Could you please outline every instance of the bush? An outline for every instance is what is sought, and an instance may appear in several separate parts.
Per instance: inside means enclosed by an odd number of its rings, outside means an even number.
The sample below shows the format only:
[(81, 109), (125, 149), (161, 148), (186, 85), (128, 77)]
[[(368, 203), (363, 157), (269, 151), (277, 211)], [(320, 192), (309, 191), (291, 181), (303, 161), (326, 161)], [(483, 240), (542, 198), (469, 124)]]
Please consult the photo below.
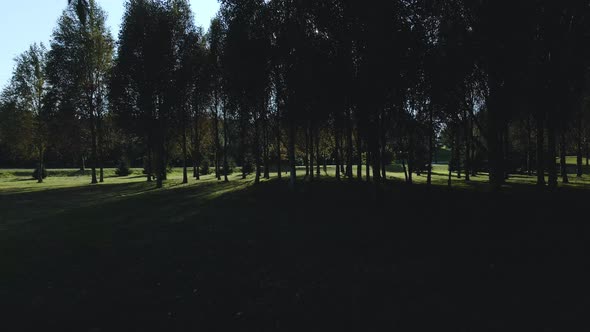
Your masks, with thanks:
[[(38, 167), (33, 171), (32, 175), (34, 179), (39, 180), (39, 167)], [(45, 167), (42, 167), (41, 172), (42, 177), (43, 179), (47, 178), (47, 171)]]
[(226, 174), (229, 175), (233, 174), (234, 170), (234, 167), (232, 165), (228, 165), (227, 172), (228, 173), (226, 173), (223, 167), (220, 167), (221, 176), (222, 175)]
[(254, 172), (255, 171), (255, 167), (253, 163), (249, 161), (246, 161), (244, 165), (242, 165), (242, 172), (245, 172), (246, 174), (250, 174)]
[(118, 164), (115, 172), (117, 176), (123, 177), (125, 176), (129, 176), (132, 172), (127, 161), (123, 160), (121, 160)]
[(199, 170), (200, 171), (200, 175), (208, 175), (210, 172), (210, 165), (208, 160), (203, 160), (201, 163)]

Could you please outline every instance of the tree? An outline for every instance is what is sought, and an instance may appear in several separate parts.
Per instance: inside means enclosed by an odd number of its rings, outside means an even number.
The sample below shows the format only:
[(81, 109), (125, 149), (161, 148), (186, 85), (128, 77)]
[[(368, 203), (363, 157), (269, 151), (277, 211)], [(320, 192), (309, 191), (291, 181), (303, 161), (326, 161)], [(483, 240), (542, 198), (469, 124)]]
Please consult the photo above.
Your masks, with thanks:
[(34, 152), (37, 157), (37, 179), (39, 183), (43, 182), (44, 158), (45, 152), (48, 145), (47, 134), (47, 119), (44, 107), (45, 98), (47, 94), (47, 85), (45, 72), (46, 62), (46, 50), (43, 44), (31, 44), (30, 49), (16, 58), (16, 65), (10, 85), (13, 87), (14, 106), (31, 114), (32, 121), (31, 134)]

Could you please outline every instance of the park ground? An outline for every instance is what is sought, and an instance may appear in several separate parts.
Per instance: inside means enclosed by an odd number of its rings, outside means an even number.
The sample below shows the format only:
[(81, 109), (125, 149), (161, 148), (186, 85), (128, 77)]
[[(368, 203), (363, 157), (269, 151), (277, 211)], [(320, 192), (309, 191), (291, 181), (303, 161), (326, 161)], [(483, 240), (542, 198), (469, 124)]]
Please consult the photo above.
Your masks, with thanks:
[(577, 179), (572, 173), (570, 185), (560, 185), (556, 192), (535, 189), (534, 178), (516, 174), (499, 193), (490, 190), (483, 175), (469, 181), (453, 178), (453, 188), (447, 188), (446, 166), (436, 166), (432, 189), (424, 185), (426, 176), (416, 177), (416, 186), (404, 185), (402, 172), (388, 172), (388, 182), (379, 189), (381, 200), (374, 185), (358, 181), (337, 183), (332, 168), (316, 182), (301, 181), (293, 191), (274, 177), (255, 186), (251, 176), (243, 180), (235, 173), (226, 184), (209, 175), (182, 185), (180, 170), (175, 169), (162, 190), (146, 182), (139, 169), (127, 177), (116, 177), (112, 169), (106, 170), (105, 184), (89, 185), (89, 176), (74, 170), (51, 170), (43, 185), (31, 179), (31, 170), (0, 170), (0, 316), (7, 331), (321, 331), (342, 330), (368, 331), (387, 330), (521, 331), (528, 330), (561, 331), (587, 326), (588, 300), (588, 211), (590, 174)]

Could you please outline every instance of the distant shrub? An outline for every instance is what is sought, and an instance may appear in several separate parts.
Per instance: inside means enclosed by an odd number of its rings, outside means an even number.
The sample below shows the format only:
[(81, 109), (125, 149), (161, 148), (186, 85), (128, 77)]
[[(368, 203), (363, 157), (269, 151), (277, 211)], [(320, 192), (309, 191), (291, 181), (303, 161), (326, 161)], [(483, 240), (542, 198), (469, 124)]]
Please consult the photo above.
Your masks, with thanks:
[(234, 170), (234, 167), (230, 165), (228, 165), (227, 170), (226, 172), (222, 166), (220, 169), (220, 171), (222, 175), (226, 174), (229, 175), (233, 174)]
[(33, 171), (32, 175), (34, 179), (39, 180), (39, 175), (40, 173), (43, 179), (47, 178), (47, 171), (45, 167), (42, 167), (41, 172), (40, 171), (39, 167), (38, 167)]
[(202, 163), (201, 164), (199, 170), (200, 171), (200, 175), (206, 175), (210, 174), (210, 164), (208, 160), (204, 160), (200, 162)]
[(121, 160), (117, 165), (115, 172), (117, 176), (123, 177), (126, 176), (130, 175), (132, 172), (129, 166), (129, 163), (125, 160)]
[(248, 161), (243, 164), (245, 165), (242, 165), (242, 172), (245, 172), (246, 174), (250, 174), (254, 172), (255, 171), (255, 167), (253, 163), (249, 161)]

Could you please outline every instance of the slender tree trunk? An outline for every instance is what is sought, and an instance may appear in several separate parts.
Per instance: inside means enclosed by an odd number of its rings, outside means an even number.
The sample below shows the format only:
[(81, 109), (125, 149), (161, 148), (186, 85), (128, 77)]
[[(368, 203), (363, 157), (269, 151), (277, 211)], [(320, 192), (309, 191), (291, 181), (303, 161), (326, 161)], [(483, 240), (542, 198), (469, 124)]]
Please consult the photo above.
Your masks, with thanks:
[(428, 148), (429, 154), (427, 176), (427, 185), (430, 186), (432, 185), (432, 176), (434, 148), (434, 132), (433, 111), (433, 107), (431, 104), (428, 106), (429, 110), (429, 144)]
[(255, 118), (255, 132), (254, 141), (255, 163), (255, 168), (256, 166), (255, 175), (255, 182), (257, 185), (260, 181), (261, 173), (261, 166), (260, 135), (260, 129), (259, 118)]
[(147, 155), (147, 164), (145, 167), (146, 174), (147, 178), (147, 182), (152, 182), (152, 163), (153, 165), (152, 156), (152, 143), (151, 138), (148, 138)]
[(385, 116), (384, 111), (382, 111), (381, 121), (379, 122), (380, 126), (380, 131), (379, 129), (380, 137), (380, 142), (379, 149), (381, 177), (381, 179), (385, 180), (387, 179), (386, 168), (385, 156), (386, 152), (386, 136), (384, 120)]
[(310, 182), (314, 180), (314, 143), (313, 126), (310, 122), (309, 127), (309, 143), (310, 151), (309, 149), (310, 155), (310, 170), (309, 174), (310, 178)]
[(42, 145), (40, 144), (38, 149), (39, 151), (38, 167), (37, 176), (37, 182), (39, 183), (43, 183), (43, 178), (44, 158), (44, 153)]
[(244, 115), (240, 114), (240, 151), (242, 167), (242, 179), (246, 179), (247, 176), (246, 167), (246, 126), (244, 123)]
[(569, 180), (567, 172), (567, 150), (565, 133), (565, 129), (561, 128), (560, 143), (560, 168), (561, 172), (562, 182), (566, 184), (569, 183)]
[(264, 116), (263, 129), (264, 151), (263, 156), (264, 162), (263, 160), (264, 166), (264, 178), (266, 179), (270, 179), (270, 175), (269, 154), (269, 149), (270, 141), (269, 136), (268, 121), (266, 115)]
[(214, 125), (214, 143), (215, 151), (214, 155), (215, 159), (215, 175), (217, 179), (217, 180), (221, 180), (220, 165), (220, 151), (219, 130), (219, 126), (218, 105), (217, 96), (215, 96), (214, 115), (214, 122), (213, 127)]
[(536, 162), (537, 186), (546, 186), (545, 177), (545, 172), (544, 149), (544, 122), (543, 118), (539, 115), (536, 120)]
[(187, 137), (186, 132), (185, 119), (182, 119), (182, 145), (183, 165), (183, 182), (181, 183), (185, 184), (188, 183), (187, 159)]
[(100, 183), (104, 183), (104, 150), (103, 127), (103, 123), (102, 119), (100, 115), (98, 115), (96, 119), (97, 119), (98, 141), (98, 151), (99, 173), (99, 181)]
[[(372, 146), (370, 150), (372, 151), (371, 156), (372, 154), (372, 161), (373, 175), (373, 179), (375, 183), (381, 183), (381, 172), (380, 168), (381, 164), (379, 150), (380, 152), (379, 141), (379, 135), (378, 130), (373, 130), (375, 134), (371, 135), (370, 141)], [(372, 126), (377, 129), (377, 123)]]
[(456, 161), (455, 162), (456, 156), (456, 151), (455, 153), (457, 143), (455, 134), (453, 136), (451, 146), (450, 158), (448, 166), (448, 187), (451, 188), (452, 186), (452, 166)]
[(581, 113), (578, 117), (578, 121), (577, 140), (577, 177), (582, 177), (583, 173), (583, 156), (582, 149), (583, 141), (582, 128)]
[(532, 146), (532, 128), (530, 121), (530, 117), (527, 116), (526, 125), (527, 133), (526, 154), (526, 171), (528, 176), (532, 176), (532, 152), (531, 154)]
[(162, 121), (160, 118), (158, 126), (157, 141), (156, 164), (156, 188), (163, 188), (164, 174), (166, 173), (164, 155), (164, 149), (163, 134), (164, 136)]
[[(452, 167), (451, 169), (452, 162), (449, 162), (448, 173), (448, 186), (449, 188), (452, 187)], [(453, 157), (450, 158), (453, 159)]]
[(406, 159), (402, 158), (402, 165), (404, 173), (405, 181), (407, 183), (409, 183), (408, 173), (406, 165), (405, 160)]
[(370, 148), (368, 148), (366, 154), (366, 161), (365, 165), (366, 169), (366, 181), (369, 182), (371, 181), (371, 174), (370, 176), (372, 157), (372, 153), (370, 152)]
[(290, 172), (290, 178), (289, 185), (292, 190), (295, 189), (296, 181), (296, 171), (295, 148), (295, 140), (296, 130), (294, 122), (292, 117), (289, 122), (289, 129), (288, 148)]
[(159, 142), (158, 147), (158, 152), (156, 155), (157, 172), (156, 177), (156, 188), (162, 188), (163, 186), (164, 174), (165, 170), (164, 169), (164, 165), (163, 148)]
[(465, 108), (463, 114), (463, 118), (465, 129), (465, 160), (465, 179), (468, 183), (470, 181), (471, 159), (470, 161), (471, 145), (471, 134), (472, 136), (471, 128), (469, 125), (468, 114), (466, 109)]
[(590, 166), (590, 141), (586, 136), (585, 141), (585, 146), (586, 154), (585, 152), (586, 158), (586, 166)]
[(351, 110), (350, 107), (347, 111), (346, 120), (346, 162), (346, 176), (350, 182), (353, 178), (353, 146), (352, 127)]
[(318, 178), (321, 176), (320, 161), (321, 163), (320, 148), (320, 137), (319, 126), (315, 131), (316, 151), (316, 175)]
[(455, 155), (456, 168), (457, 174), (457, 179), (461, 179), (462, 175), (461, 160), (461, 153), (460, 149), (461, 143), (459, 129), (460, 131), (460, 126), (458, 123), (457, 127), (455, 143), (454, 147)]
[(502, 149), (504, 164), (504, 180), (508, 180), (510, 176), (511, 165), (510, 148), (510, 135), (509, 128), (510, 127), (506, 126), (503, 137), (503, 151)]
[(357, 155), (357, 176), (358, 180), (362, 180), (362, 168), (363, 164), (362, 157), (362, 146), (361, 135), (360, 130), (358, 124), (358, 120), (357, 123), (357, 133), (356, 137)]
[(554, 120), (550, 117), (547, 130), (548, 132), (548, 167), (549, 179), (548, 183), (551, 190), (557, 187), (558, 181), (556, 165), (556, 130)]
[(407, 163), (408, 171), (408, 182), (409, 184), (413, 184), (413, 180), (414, 162), (414, 138), (412, 133), (410, 131), (409, 136), (409, 140), (408, 159)]
[(94, 117), (93, 113), (90, 117), (91, 139), (91, 155), (92, 159), (91, 174), (91, 184), (96, 184), (98, 183), (97, 176), (97, 168), (98, 160), (97, 162), (98, 157), (97, 148), (96, 125), (94, 118)]
[(200, 124), (200, 113), (198, 107), (195, 108), (194, 122), (195, 148), (195, 155), (194, 159), (196, 164), (194, 168), (195, 178), (196, 180), (200, 180), (200, 169), (202, 160), (201, 151), (201, 147)]
[(224, 182), (229, 182), (228, 177), (229, 168), (227, 154), (228, 156), (228, 130), (227, 109), (224, 104), (223, 111), (223, 134), (224, 138), (223, 149), (223, 164)]
[(283, 179), (282, 178), (282, 168), (281, 161), (282, 163), (281, 148), (281, 135), (280, 120), (280, 116), (277, 112), (277, 128), (276, 133), (277, 153), (277, 175), (279, 180)]
[(304, 126), (305, 136), (305, 148), (304, 159), (305, 171), (305, 175), (306, 179), (308, 177), (310, 172), (309, 169), (309, 129)]
[(335, 147), (336, 177), (337, 181), (341, 181), (341, 156), (340, 145), (341, 141), (340, 140), (340, 129), (338, 128), (338, 124), (336, 124), (335, 135)]

